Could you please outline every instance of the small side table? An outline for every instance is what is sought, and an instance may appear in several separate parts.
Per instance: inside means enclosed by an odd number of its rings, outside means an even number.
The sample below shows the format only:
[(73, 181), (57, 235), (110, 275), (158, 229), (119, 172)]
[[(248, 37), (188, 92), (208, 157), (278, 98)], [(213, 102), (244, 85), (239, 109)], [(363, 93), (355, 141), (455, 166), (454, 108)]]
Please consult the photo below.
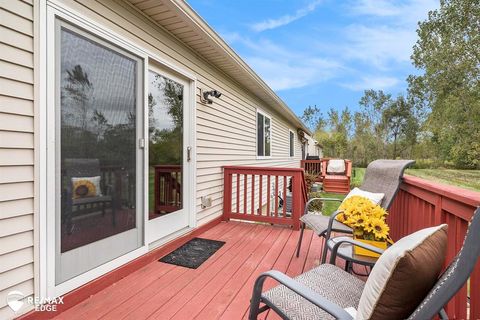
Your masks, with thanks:
[[(355, 254), (353, 249), (353, 245), (349, 243), (344, 243), (339, 246), (337, 253), (337, 256), (345, 260), (345, 271), (352, 273), (352, 266), (354, 263), (366, 266), (372, 268), (375, 264), (377, 262), (378, 258), (371, 257), (360, 255)], [(340, 236), (338, 237), (330, 238), (328, 242), (327, 241), (327, 246), (330, 251), (331, 252), (336, 243), (344, 239), (350, 239), (352, 237)]]

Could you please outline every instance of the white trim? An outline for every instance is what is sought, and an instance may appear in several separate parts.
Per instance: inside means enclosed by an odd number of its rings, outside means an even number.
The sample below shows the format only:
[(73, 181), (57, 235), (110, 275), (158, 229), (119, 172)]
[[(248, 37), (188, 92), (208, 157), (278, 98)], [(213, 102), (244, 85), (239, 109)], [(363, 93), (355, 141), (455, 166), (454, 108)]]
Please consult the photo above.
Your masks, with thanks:
[(34, 175), (34, 235), (34, 296), (42, 298), (47, 298), (47, 248), (46, 244), (47, 238), (46, 199), (47, 195), (46, 180), (47, 175), (46, 168), (47, 141), (46, 136), (46, 83), (47, 69), (46, 65), (47, 57), (47, 9), (46, 0), (39, 0), (34, 7), (34, 55), (35, 59), (34, 64), (35, 76), (34, 91), (34, 126), (35, 140), (34, 149), (35, 158)]
[[(59, 129), (49, 124), (56, 123), (56, 114), (55, 110), (49, 110), (48, 106), (55, 106), (56, 96), (55, 88), (56, 78), (56, 19), (62, 19), (75, 26), (81, 28), (99, 38), (118, 46), (124, 50), (138, 56), (144, 65), (147, 57), (144, 53), (132, 45), (103, 30), (96, 25), (87, 23), (81, 16), (74, 16), (70, 12), (56, 8), (51, 6), (47, 6), (47, 45), (46, 50), (47, 54), (46, 69), (47, 67), (46, 92), (46, 119), (44, 123), (46, 127), (46, 141), (47, 141), (45, 162), (46, 172), (46, 186), (45, 190), (56, 190), (55, 165), (56, 161), (49, 161), (49, 159), (56, 159), (56, 136), (55, 131)], [(46, 271), (43, 275), (46, 282), (46, 293), (48, 297), (58, 296), (70, 291), (114, 269), (127, 262), (148, 252), (148, 248), (143, 240), (141, 246), (134, 250), (75, 277), (60, 284), (56, 285), (56, 229), (55, 220), (48, 216), (56, 212), (56, 205), (55, 192), (50, 192), (45, 198), (47, 207), (43, 216), (46, 221), (46, 240), (43, 245), (46, 249)], [(145, 194), (144, 190), (138, 190), (137, 194)], [(143, 233), (139, 237), (144, 238)]]
[[(256, 108), (255, 119), (255, 151), (256, 159), (259, 160), (271, 159), (272, 158), (273, 136), (273, 117), (268, 113), (259, 108)], [(268, 118), (270, 121), (270, 151), (270, 155), (268, 156), (263, 155), (263, 156), (258, 155), (258, 116), (259, 112), (264, 118), (264, 120), (263, 129), (265, 126), (265, 118)], [(263, 146), (264, 144), (263, 152), (265, 155), (265, 135), (264, 137)]]
[[(288, 131), (289, 131), (288, 137), (289, 145), (288, 155), (290, 158), (294, 158), (296, 153), (295, 151), (295, 147), (296, 147), (295, 141), (299, 139), (296, 139), (296, 134), (293, 130), (289, 129)], [(292, 146), (293, 148), (293, 155), (289, 152), (292, 150)], [(293, 139), (291, 139), (291, 133), (293, 133)], [(293, 146), (291, 144), (293, 143)]]
[[(184, 193), (182, 197), (184, 200), (182, 209), (177, 212), (173, 212), (167, 215), (150, 220), (148, 220), (148, 209), (146, 212), (146, 237), (148, 245), (152, 244), (185, 228), (196, 226), (195, 211), (195, 189), (191, 189), (195, 184), (195, 151), (194, 147), (195, 113), (195, 89), (191, 87), (195, 85), (195, 81), (185, 78), (162, 65), (157, 61), (153, 59), (149, 59), (148, 66), (145, 95), (148, 96), (149, 89), (148, 72), (151, 71), (183, 85), (185, 102), (183, 116), (183, 145), (183, 165), (182, 184)], [(191, 160), (187, 163), (187, 148), (191, 147)], [(148, 161), (149, 155), (149, 143), (146, 143), (146, 157)], [(167, 228), (161, 228), (162, 224), (176, 228), (172, 231)], [(146, 174), (146, 180), (148, 181), (148, 174), (149, 170), (147, 160)], [(149, 111), (145, 108), (147, 119)], [(147, 200), (149, 192), (145, 192)], [(147, 142), (149, 138), (147, 133)], [(156, 232), (153, 230), (162, 230)]]

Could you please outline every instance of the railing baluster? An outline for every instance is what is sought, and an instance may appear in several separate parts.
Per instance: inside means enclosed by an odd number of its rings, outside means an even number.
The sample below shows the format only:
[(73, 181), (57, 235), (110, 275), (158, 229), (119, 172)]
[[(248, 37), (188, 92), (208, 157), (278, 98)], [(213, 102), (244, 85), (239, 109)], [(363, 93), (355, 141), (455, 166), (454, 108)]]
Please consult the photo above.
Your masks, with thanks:
[(252, 184), (251, 197), (251, 209), (253, 216), (255, 213), (255, 204), (254, 206), (255, 198), (255, 176), (253, 173), (252, 178), (251, 186)]
[(244, 198), (243, 213), (246, 214), (247, 214), (247, 188), (248, 190), (247, 183), (247, 174), (244, 174), (244, 191), (243, 189), (244, 194)]
[(263, 175), (259, 175), (259, 205), (258, 214), (261, 215), (262, 215), (262, 211), (263, 197), (262, 193), (263, 185)]
[(236, 213), (240, 213), (240, 175), (238, 172), (236, 175), (236, 209)]
[(270, 203), (271, 197), (271, 177), (269, 174), (267, 177), (267, 207), (266, 214), (268, 217), (271, 216), (271, 201)]
[(275, 208), (274, 213), (275, 217), (278, 217), (278, 205), (279, 187), (278, 175), (276, 175), (275, 178)]
[(287, 209), (287, 176), (283, 176), (283, 217), (286, 217)]

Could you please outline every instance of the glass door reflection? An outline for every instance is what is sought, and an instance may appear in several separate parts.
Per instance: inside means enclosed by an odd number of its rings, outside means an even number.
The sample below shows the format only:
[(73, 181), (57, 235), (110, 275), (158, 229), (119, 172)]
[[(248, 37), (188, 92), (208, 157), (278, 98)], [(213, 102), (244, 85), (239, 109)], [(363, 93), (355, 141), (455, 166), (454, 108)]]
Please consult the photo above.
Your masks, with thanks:
[(149, 123), (149, 220), (154, 219), (179, 210), (183, 209), (183, 120), (184, 98), (184, 86), (153, 71), (149, 71), (149, 90), (148, 101)]

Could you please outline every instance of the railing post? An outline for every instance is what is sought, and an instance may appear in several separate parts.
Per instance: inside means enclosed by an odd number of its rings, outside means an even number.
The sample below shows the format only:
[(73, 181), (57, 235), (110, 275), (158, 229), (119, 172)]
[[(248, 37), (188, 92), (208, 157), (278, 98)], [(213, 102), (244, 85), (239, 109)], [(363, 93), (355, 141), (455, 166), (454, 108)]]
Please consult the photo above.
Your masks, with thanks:
[(224, 191), (223, 212), (223, 219), (224, 221), (228, 221), (230, 219), (232, 202), (232, 174), (230, 170), (226, 168), (224, 168)]
[(293, 180), (292, 185), (292, 226), (294, 230), (300, 230), (300, 219), (301, 213), (303, 209), (304, 204), (302, 190), (302, 183), (301, 179), (302, 177), (301, 172), (296, 172), (292, 177)]

